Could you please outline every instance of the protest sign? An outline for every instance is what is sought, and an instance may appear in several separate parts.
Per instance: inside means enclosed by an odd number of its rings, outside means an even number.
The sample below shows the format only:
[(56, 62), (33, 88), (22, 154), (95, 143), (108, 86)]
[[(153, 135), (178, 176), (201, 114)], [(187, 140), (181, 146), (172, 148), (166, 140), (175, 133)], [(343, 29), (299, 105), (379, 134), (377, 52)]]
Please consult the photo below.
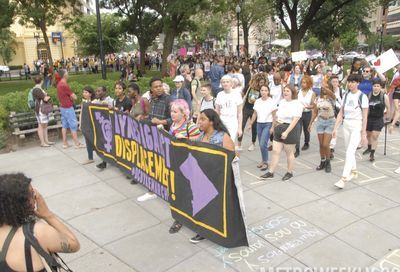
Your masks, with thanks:
[(84, 104), (82, 110), (82, 130), (89, 143), (93, 145), (94, 149), (102, 159), (117, 166), (124, 172), (169, 203), (173, 217), (197, 233), (210, 240), (224, 247), (234, 247), (248, 245), (245, 227), (237, 192), (232, 167), (234, 153), (221, 147), (205, 143), (190, 141), (186, 139), (176, 139), (166, 132), (147, 122), (137, 121), (125, 113), (113, 111), (104, 106)]
[(398, 64), (400, 63), (400, 62), (397, 57), (392, 48), (391, 50), (386, 51), (381, 55), (379, 57), (372, 61), (372, 64), (378, 73), (383, 73), (394, 67)]
[(298, 52), (294, 52), (290, 53), (292, 54), (292, 61), (294, 62), (306, 60), (308, 59), (308, 55), (307, 55), (306, 51), (300, 51)]

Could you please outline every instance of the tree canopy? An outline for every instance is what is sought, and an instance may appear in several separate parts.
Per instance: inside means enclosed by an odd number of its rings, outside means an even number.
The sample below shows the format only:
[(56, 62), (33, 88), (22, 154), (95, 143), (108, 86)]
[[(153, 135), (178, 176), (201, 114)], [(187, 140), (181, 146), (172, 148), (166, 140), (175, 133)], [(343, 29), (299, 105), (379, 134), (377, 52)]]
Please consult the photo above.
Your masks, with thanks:
[[(67, 27), (76, 35), (78, 43), (78, 49), (82, 55), (100, 55), (100, 48), (98, 43), (96, 15), (86, 15), (88, 16), (76, 17)], [(105, 54), (118, 52), (125, 44), (124, 36), (121, 28), (122, 19), (116, 15), (110, 14), (102, 14), (101, 17), (102, 24), (103, 44)]]
[(60, 20), (68, 9), (68, 13), (73, 15), (81, 12), (79, 8), (81, 4), (79, 0), (43, 0), (39, 1), (35, 0), (13, 0), (16, 5), (16, 14), (19, 18), (19, 23), (22, 25), (31, 25), (41, 30), (44, 38), (45, 43), (47, 47), (49, 61), (51, 66), (53, 62), (50, 47), (49, 39), (47, 35), (47, 27), (53, 25)]

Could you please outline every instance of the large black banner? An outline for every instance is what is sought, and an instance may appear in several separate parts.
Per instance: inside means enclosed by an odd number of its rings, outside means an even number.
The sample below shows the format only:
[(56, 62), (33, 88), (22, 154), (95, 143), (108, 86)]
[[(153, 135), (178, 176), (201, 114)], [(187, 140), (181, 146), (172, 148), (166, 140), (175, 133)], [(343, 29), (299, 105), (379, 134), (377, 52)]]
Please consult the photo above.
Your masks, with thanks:
[(162, 198), (170, 203), (171, 213), (174, 218), (197, 233), (214, 242), (225, 247), (248, 246), (246, 232), (233, 175), (232, 164), (234, 153), (220, 147), (204, 143), (189, 141), (185, 139), (176, 139), (164, 131), (149, 123), (135, 120), (125, 113), (113, 111), (104, 106), (85, 104), (82, 109), (82, 130), (85, 136), (102, 159), (117, 166), (126, 173), (131, 175), (134, 179)]

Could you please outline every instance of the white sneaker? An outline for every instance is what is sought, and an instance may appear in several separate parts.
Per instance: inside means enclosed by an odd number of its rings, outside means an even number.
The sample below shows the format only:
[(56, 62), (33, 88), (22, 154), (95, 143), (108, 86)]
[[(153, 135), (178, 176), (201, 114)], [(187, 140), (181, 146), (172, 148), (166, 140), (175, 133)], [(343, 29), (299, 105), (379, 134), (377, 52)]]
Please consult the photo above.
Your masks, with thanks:
[(142, 202), (149, 200), (156, 199), (157, 197), (157, 195), (153, 193), (148, 192), (143, 195), (137, 198), (137, 201)]
[(393, 171), (397, 174), (400, 174), (400, 167), (395, 170)]
[(343, 189), (345, 186), (346, 179), (345, 178), (341, 178), (338, 182), (333, 185), (340, 189)]
[(235, 146), (235, 150), (238, 151), (242, 151), (242, 149), (243, 151), (242, 146)]
[(253, 144), (251, 144), (248, 149), (248, 151), (254, 151), (255, 147), (255, 145)]

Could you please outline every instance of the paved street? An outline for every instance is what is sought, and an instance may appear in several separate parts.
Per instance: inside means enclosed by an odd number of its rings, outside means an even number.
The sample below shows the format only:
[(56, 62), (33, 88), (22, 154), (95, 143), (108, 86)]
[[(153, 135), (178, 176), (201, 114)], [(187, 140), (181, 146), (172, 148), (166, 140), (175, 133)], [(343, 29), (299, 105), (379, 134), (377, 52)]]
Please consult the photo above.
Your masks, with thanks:
[[(21, 171), (33, 178), (33, 185), (44, 195), (50, 208), (76, 232), (81, 243), (81, 250), (75, 254), (63, 256), (74, 271), (117, 271), (121, 272), (136, 271), (252, 271), (265, 271), (271, 267), (368, 267), (400, 247), (400, 176), (393, 172), (400, 164), (400, 135), (398, 129), (388, 140), (387, 156), (383, 156), (383, 132), (374, 164), (368, 161), (368, 156), (361, 157), (362, 149), (358, 153), (359, 178), (353, 181), (341, 192), (332, 186), (340, 177), (343, 166), (344, 152), (340, 150), (344, 143), (339, 139), (331, 174), (315, 171), (319, 158), (316, 135), (314, 131), (310, 150), (301, 153), (296, 162), (295, 177), (286, 183), (280, 180), (286, 169), (279, 167), (275, 180), (263, 181), (256, 179), (262, 173), (254, 166), (260, 159), (258, 146), (254, 152), (243, 151), (241, 157), (241, 173), (245, 191), (246, 219), (250, 248), (225, 249), (207, 241), (193, 245), (187, 240), (195, 234), (184, 227), (179, 233), (171, 235), (168, 231), (172, 221), (167, 203), (159, 199), (138, 203), (135, 199), (147, 190), (140, 185), (130, 185), (129, 180), (115, 167), (111, 166), (101, 172), (96, 169), (94, 164), (83, 166), (79, 163), (86, 159), (86, 149), (62, 149), (60, 141), (53, 148), (25, 147), (13, 153), (0, 155), (0, 172)], [(285, 167), (284, 155), (280, 165)], [(245, 141), (244, 148), (249, 145)]]

